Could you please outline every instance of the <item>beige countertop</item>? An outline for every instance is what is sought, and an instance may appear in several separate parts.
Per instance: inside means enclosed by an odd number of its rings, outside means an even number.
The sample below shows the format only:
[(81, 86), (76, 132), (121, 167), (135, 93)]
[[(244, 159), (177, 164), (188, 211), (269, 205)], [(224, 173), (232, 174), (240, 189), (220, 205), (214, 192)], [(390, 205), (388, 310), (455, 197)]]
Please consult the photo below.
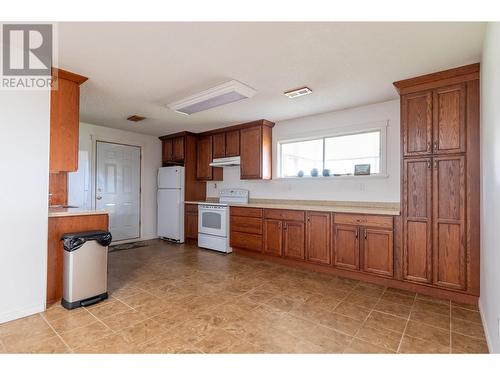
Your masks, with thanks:
[[(282, 209), (319, 211), (345, 213), (364, 214), (388, 215), (395, 216), (400, 215), (400, 204), (396, 202), (349, 202), (331, 201), (283, 200), (261, 199), (251, 199), (248, 204), (230, 203), (229, 206)], [(210, 203), (217, 203), (218, 199), (207, 198), (205, 202), (188, 201), (184, 202), (187, 204)]]
[(96, 215), (100, 215), (107, 214), (107, 212), (103, 210), (94, 210), (82, 208), (73, 208), (53, 207), (49, 207), (48, 217), (60, 217), (77, 216)]

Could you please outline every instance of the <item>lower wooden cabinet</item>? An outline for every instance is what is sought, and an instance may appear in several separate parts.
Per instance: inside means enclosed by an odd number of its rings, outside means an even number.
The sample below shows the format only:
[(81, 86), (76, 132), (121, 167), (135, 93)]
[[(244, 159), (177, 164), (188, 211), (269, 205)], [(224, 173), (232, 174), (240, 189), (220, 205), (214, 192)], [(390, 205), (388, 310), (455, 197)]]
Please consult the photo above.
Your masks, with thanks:
[(334, 263), (336, 267), (354, 270), (359, 270), (359, 227), (348, 225), (334, 225), (333, 233)]
[(185, 222), (184, 226), (185, 234), (185, 240), (198, 240), (198, 209), (197, 205), (193, 204), (185, 204)]
[(394, 271), (393, 236), (393, 231), (391, 230), (364, 228), (363, 231), (363, 242), (362, 251), (363, 255), (362, 264), (362, 270), (365, 272), (372, 273), (378, 275), (393, 277)]
[(283, 226), (282, 221), (278, 220), (270, 219), (264, 219), (264, 241), (263, 252), (267, 254), (278, 256), (282, 256), (283, 232)]
[(278, 256), (283, 256), (290, 258), (304, 260), (305, 256), (305, 225), (303, 221), (285, 221), (274, 219), (264, 219), (264, 240), (263, 253)]
[(308, 211), (306, 215), (307, 216), (306, 225), (306, 260), (310, 262), (324, 264), (331, 264), (331, 257), (330, 236), (331, 226), (330, 224), (331, 216), (329, 212), (314, 212)]
[(259, 208), (231, 207), (230, 210), (230, 246), (261, 253), (263, 249), (263, 210)]

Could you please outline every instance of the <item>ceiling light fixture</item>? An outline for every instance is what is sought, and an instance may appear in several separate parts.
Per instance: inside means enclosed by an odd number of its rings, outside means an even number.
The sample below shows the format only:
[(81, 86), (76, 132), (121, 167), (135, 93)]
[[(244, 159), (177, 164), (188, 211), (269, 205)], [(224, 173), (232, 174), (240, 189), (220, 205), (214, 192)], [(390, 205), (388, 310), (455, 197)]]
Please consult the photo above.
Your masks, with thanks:
[(128, 121), (137, 122), (142, 121), (146, 118), (145, 117), (137, 115), (132, 115), (127, 118)]
[(310, 88), (306, 87), (302, 87), (297, 89), (291, 90), (284, 92), (284, 95), (291, 99), (294, 98), (310, 94), (312, 93), (312, 90)]
[(209, 109), (252, 97), (256, 94), (256, 90), (242, 83), (235, 80), (230, 81), (190, 96), (181, 100), (168, 104), (169, 108), (177, 112), (188, 115)]

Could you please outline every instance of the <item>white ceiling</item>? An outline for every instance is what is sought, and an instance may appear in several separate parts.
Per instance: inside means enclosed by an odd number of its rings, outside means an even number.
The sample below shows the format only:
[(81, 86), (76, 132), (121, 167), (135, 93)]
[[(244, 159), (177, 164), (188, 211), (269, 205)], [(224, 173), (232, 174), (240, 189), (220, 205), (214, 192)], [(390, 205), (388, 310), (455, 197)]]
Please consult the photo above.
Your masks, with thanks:
[[(480, 23), (59, 23), (59, 67), (90, 77), (81, 89), (81, 121), (155, 135), (160, 135), (186, 130), (197, 132), (263, 118), (273, 121), (277, 121), (398, 98), (391, 82), (419, 75), (480, 61), (484, 24)], [(170, 111), (165, 104), (232, 79), (236, 79), (256, 89), (257, 93), (253, 98), (187, 116)], [(312, 89), (314, 94), (290, 100), (281, 93), (305, 85)], [(148, 117), (144, 122), (134, 123), (125, 120), (131, 113)]]

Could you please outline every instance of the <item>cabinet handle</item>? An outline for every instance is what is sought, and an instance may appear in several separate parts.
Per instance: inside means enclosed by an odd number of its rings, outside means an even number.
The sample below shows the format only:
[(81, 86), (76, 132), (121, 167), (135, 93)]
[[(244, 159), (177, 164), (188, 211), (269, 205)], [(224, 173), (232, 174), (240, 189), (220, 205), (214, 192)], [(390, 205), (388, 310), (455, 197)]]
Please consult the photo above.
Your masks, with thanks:
[(281, 222), (278, 223), (278, 228), (281, 229)]
[(284, 229), (287, 230), (287, 224), (285, 221), (284, 225)]
[(367, 237), (367, 232), (368, 231), (364, 230), (364, 238), (366, 241)]
[(428, 141), (427, 144), (427, 151), (431, 151), (432, 145), (430, 141)]
[(427, 168), (430, 169), (432, 168), (432, 164), (430, 160), (428, 160), (427, 163)]
[(436, 141), (438, 140), (434, 141), (434, 151), (438, 150), (438, 141)]
[(438, 167), (438, 161), (436, 160), (434, 160), (434, 169), (437, 169)]
[(356, 230), (355, 238), (358, 239), (359, 228), (357, 229)]

